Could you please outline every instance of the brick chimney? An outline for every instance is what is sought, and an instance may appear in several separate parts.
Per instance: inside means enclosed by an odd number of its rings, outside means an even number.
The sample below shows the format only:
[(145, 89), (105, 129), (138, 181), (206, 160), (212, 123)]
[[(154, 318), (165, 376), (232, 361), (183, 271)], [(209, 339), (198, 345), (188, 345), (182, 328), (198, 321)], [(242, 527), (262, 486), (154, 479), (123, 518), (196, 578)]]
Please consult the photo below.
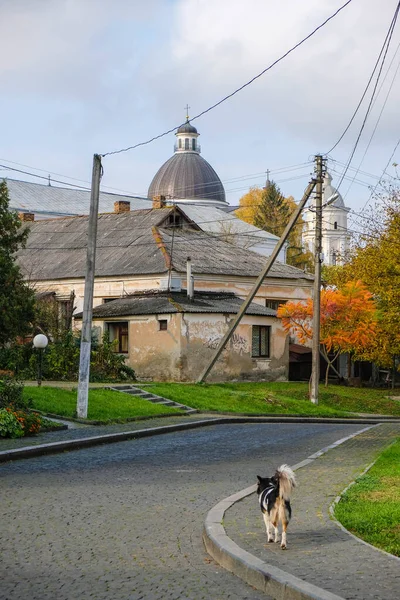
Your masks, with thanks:
[(24, 222), (32, 222), (35, 220), (35, 216), (34, 213), (26, 212), (19, 212), (18, 215), (21, 221)]
[(130, 212), (130, 201), (126, 201), (120, 200), (114, 202), (114, 211), (115, 213), (119, 213)]
[(155, 209), (164, 208), (166, 205), (166, 200), (165, 196), (161, 195), (153, 197), (152, 208)]

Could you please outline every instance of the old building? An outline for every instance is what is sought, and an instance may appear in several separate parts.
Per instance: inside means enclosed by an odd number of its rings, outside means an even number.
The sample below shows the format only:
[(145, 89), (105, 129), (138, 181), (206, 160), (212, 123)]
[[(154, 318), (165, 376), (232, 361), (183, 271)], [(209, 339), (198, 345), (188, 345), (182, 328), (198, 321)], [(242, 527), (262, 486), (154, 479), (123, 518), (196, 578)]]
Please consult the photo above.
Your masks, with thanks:
[[(166, 207), (164, 198), (158, 197), (153, 208), (131, 211), (128, 201), (116, 201), (114, 213), (99, 214), (94, 294), (96, 323), (102, 328), (107, 327), (118, 342), (119, 350), (127, 354), (128, 363), (142, 376), (171, 379), (195, 379), (202, 362), (196, 359), (199, 344), (204, 345), (203, 361), (210, 349), (210, 334), (214, 341), (220, 338), (263, 267), (265, 259), (260, 255), (225, 241), (204, 231), (180, 207)], [(246, 377), (264, 379), (286, 377), (288, 358), (286, 338), (275, 315), (276, 305), (289, 299), (302, 300), (311, 294), (312, 276), (286, 264), (275, 263), (261, 287), (238, 332), (237, 345), (231, 347), (231, 356), (217, 376), (221, 379)], [(27, 222), (30, 232), (26, 249), (19, 251), (19, 261), (25, 275), (35, 286), (38, 292), (50, 291), (62, 299), (74, 291), (76, 312), (82, 311), (85, 277), (88, 216), (79, 216)], [(146, 314), (137, 314), (138, 297), (149, 291), (163, 303), (166, 319), (161, 319), (145, 294)], [(192, 276), (194, 297), (188, 308), (165, 311), (165, 301), (168, 309), (174, 306), (174, 296), (164, 296), (162, 292), (191, 294)], [(167, 321), (167, 333), (164, 338), (154, 338), (150, 346), (145, 345), (151, 329), (162, 332), (160, 321)], [(167, 367), (161, 369), (161, 358), (173, 340), (174, 347)], [(268, 344), (268, 356), (255, 356), (257, 342), (264, 349)], [(128, 310), (123, 302), (127, 296), (133, 297)], [(122, 307), (125, 314), (112, 312)], [(202, 293), (211, 294), (206, 302)], [(142, 323), (144, 316), (150, 330)]]
[[(241, 307), (242, 301), (237, 295), (227, 292), (195, 292), (191, 298), (185, 292), (158, 291), (138, 292), (130, 296), (103, 304), (95, 308), (93, 314), (93, 325), (98, 326), (101, 332), (108, 331), (111, 339), (117, 340), (118, 351), (127, 355), (129, 361), (141, 378), (156, 380), (192, 381), (197, 379), (208, 363), (230, 323)], [(246, 313), (209, 377), (210, 381), (241, 380), (269, 380), (288, 379), (288, 346), (286, 337), (273, 310), (253, 302)]]

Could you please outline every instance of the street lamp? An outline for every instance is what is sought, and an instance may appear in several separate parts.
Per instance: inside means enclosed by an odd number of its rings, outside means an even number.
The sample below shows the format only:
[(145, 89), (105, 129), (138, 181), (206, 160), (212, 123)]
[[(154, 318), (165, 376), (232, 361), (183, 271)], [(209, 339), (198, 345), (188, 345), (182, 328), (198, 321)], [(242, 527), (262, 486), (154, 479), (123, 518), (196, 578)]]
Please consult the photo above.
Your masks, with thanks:
[(38, 373), (37, 380), (38, 386), (41, 386), (42, 380), (42, 370), (43, 354), (43, 350), (47, 347), (48, 343), (48, 338), (43, 334), (37, 334), (33, 339), (33, 343), (34, 347), (38, 350), (39, 354), (38, 361)]

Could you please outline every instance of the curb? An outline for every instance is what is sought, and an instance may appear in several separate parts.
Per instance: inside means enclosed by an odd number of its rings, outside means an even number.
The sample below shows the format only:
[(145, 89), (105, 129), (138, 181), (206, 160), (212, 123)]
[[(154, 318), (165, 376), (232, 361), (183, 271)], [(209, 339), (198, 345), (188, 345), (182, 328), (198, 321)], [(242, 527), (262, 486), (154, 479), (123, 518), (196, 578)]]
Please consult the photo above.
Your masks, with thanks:
[(35, 445), (0, 451), (0, 463), (10, 461), (74, 450), (109, 443), (113, 443), (155, 435), (215, 425), (239, 423), (322, 423), (345, 424), (378, 425), (382, 422), (378, 419), (338, 419), (291, 417), (280, 418), (276, 417), (216, 417), (216, 418), (172, 425), (163, 426), (131, 431), (107, 434), (82, 438)]
[[(257, 589), (279, 600), (344, 600), (343, 598), (307, 582), (265, 562), (242, 549), (228, 537), (222, 524), (225, 512), (234, 504), (252, 494), (257, 490), (255, 484), (223, 500), (210, 510), (206, 517), (203, 529), (203, 541), (206, 549), (216, 562)], [(376, 424), (341, 439), (315, 453), (291, 468), (295, 471), (311, 463), (330, 450), (368, 430), (379, 425)]]

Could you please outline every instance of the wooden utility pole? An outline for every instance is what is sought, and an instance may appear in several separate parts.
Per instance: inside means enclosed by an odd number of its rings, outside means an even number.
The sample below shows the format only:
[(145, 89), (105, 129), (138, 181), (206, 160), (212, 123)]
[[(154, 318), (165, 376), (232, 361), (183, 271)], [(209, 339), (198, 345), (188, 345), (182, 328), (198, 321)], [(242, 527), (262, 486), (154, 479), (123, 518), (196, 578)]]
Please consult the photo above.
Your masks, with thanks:
[(198, 383), (204, 382), (223, 350), (226, 344), (231, 337), (263, 282), (265, 278), (276, 259), (286, 240), (294, 226), (297, 220), (316, 184), (316, 180), (314, 178), (309, 184), (302, 199), (297, 207), (277, 244), (249, 294), (241, 307), (239, 312), (221, 341), (214, 355), (198, 380)]
[(321, 275), (322, 251), (322, 190), (324, 170), (324, 162), (321, 155), (317, 155), (315, 158), (316, 165), (315, 169), (316, 173), (315, 212), (315, 226), (314, 261), (315, 267), (313, 297), (313, 327), (312, 350), (312, 364), (311, 387), (310, 399), (312, 403), (318, 404), (319, 390), (320, 366), (320, 309)]
[(88, 227), (86, 272), (85, 283), (80, 352), (79, 376), (77, 406), (77, 416), (80, 418), (87, 418), (88, 406), (88, 393), (90, 369), (91, 341), (93, 302), (96, 246), (100, 183), (102, 172), (101, 155), (94, 154), (93, 161), (90, 209)]

